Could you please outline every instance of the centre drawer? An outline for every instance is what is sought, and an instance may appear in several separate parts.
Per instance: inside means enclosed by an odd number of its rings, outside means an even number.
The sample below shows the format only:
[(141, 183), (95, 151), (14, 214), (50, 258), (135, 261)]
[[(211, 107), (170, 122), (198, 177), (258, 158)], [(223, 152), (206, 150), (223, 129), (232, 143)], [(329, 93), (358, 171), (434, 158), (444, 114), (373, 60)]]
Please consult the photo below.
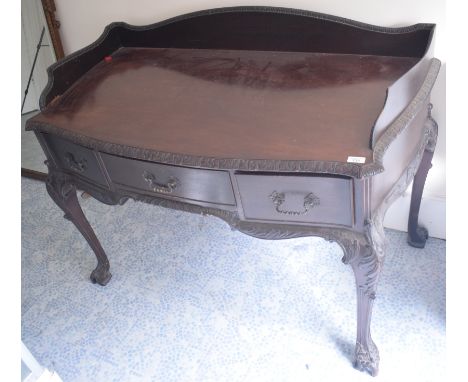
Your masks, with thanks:
[(100, 153), (109, 175), (113, 183), (134, 188), (161, 195), (168, 195), (198, 201), (210, 203), (230, 205), (235, 205), (235, 199), (229, 173), (226, 171), (201, 169), (168, 165), (157, 163), (144, 161), (102, 153)]
[(352, 182), (350, 178), (327, 176), (301, 175), (263, 175), (235, 174), (240, 193), (245, 219), (255, 220), (313, 223), (318, 223), (351, 226), (353, 222)]

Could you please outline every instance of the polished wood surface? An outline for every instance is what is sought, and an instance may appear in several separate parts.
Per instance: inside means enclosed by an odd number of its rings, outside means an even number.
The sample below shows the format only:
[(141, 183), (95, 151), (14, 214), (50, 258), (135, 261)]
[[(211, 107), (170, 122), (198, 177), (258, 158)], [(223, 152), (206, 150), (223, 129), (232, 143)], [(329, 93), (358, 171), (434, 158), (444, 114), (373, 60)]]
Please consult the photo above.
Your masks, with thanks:
[[(350, 179), (341, 177), (311, 176), (257, 175), (236, 174), (236, 179), (239, 189), (245, 218), (252, 220), (275, 221), (279, 219), (285, 222), (310, 223), (317, 223), (334, 225), (353, 226), (353, 210), (352, 206), (353, 196), (353, 186)], [(311, 208), (307, 208), (305, 200), (309, 197), (315, 198), (316, 202), (312, 204)], [(283, 200), (276, 206), (275, 194), (281, 194)]]
[(162, 164), (136, 160), (121, 157), (102, 153), (101, 157), (112, 182), (119, 186), (128, 187), (155, 194), (161, 194), (193, 201), (229, 205), (236, 205), (235, 198), (229, 174), (227, 171), (223, 171), (199, 169), (176, 166), (170, 166)]
[(120, 47), (201, 49), (311, 52), (370, 55), (400, 57), (424, 57), (430, 45), (435, 28), (435, 24), (418, 24), (406, 27), (390, 28), (364, 24), (351, 20), (308, 11), (284, 8), (254, 7), (239, 7), (219, 8), (182, 15), (147, 26), (135, 26), (120, 22), (115, 22), (107, 26), (99, 39), (90, 46), (69, 55), (67, 59), (51, 68), (54, 80), (41, 96), (40, 105), (42, 111), (55, 97), (62, 94), (106, 56), (112, 54)]
[(101, 170), (96, 156), (93, 151), (53, 135), (49, 134), (44, 134), (44, 139), (54, 156), (55, 161), (63, 167), (68, 169), (78, 175), (105, 186), (108, 186), (104, 175)]
[(93, 138), (114, 143), (167, 152), (213, 157), (249, 159), (317, 160), (346, 161), (348, 156), (361, 156), (371, 160), (372, 154), (369, 145), (371, 130), (384, 105), (387, 87), (399, 78), (417, 62), (418, 58), (289, 52), (273, 52), (191, 49), (121, 48), (112, 55), (112, 59), (103, 60), (77, 82), (74, 86), (53, 102), (39, 115), (32, 120), (43, 122)]

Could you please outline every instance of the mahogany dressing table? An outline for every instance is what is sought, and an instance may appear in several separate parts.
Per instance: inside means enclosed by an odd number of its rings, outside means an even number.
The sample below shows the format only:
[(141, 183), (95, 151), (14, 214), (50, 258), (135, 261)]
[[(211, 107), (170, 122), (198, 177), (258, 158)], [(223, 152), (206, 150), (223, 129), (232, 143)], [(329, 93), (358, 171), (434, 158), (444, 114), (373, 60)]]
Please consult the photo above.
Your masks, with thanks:
[(308, 11), (262, 7), (234, 7), (195, 12), (148, 26), (133, 26), (120, 22), (110, 24), (96, 42), (60, 60), (48, 69), (49, 81), (40, 98), (41, 113), (29, 120), (26, 129), (34, 131), (47, 157), (48, 175), (47, 192), (83, 235), (96, 255), (98, 264), (91, 274), (91, 281), (105, 286), (111, 278), (108, 258), (80, 208), (76, 193), (77, 187), (106, 204), (122, 204), (130, 198), (170, 208), (218, 217), (245, 234), (264, 239), (282, 239), (306, 236), (320, 236), (340, 244), (344, 252), (343, 263), (351, 265), (355, 275), (357, 290), (357, 333), (355, 367), (377, 375), (379, 354), (370, 334), (371, 313), (385, 252), (385, 239), (382, 222), (388, 206), (404, 192), (414, 177), (408, 231), (408, 243), (423, 248), (428, 232), (418, 225), (418, 215), (423, 188), (436, 142), (437, 125), (431, 117), (430, 93), (441, 63), (430, 55), (435, 24), (421, 24), (400, 28), (384, 28)]

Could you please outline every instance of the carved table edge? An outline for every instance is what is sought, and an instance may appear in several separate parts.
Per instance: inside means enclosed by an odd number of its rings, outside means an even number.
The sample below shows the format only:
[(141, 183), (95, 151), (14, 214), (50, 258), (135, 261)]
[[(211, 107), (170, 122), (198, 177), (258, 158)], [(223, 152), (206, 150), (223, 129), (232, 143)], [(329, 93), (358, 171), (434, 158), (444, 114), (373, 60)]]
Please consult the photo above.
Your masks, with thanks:
[(344, 162), (313, 160), (247, 159), (207, 157), (159, 151), (126, 145), (107, 142), (93, 138), (46, 123), (35, 121), (27, 121), (26, 130), (49, 133), (62, 137), (80, 145), (106, 153), (142, 160), (173, 165), (222, 170), (296, 172), (310, 172), (346, 176), (354, 178), (369, 177), (385, 171), (382, 164), (383, 156), (389, 146), (417, 114), (425, 101), (429, 96), (439, 71), (440, 61), (433, 58), (424, 82), (415, 97), (395, 121), (391, 123), (376, 143), (373, 153), (373, 162), (364, 165)]
[(340, 175), (357, 178), (361, 178), (361, 168), (359, 164), (331, 161), (303, 160), (291, 160), (247, 159), (225, 158), (198, 156), (166, 152), (107, 142), (93, 138), (45, 123), (33, 121), (28, 124), (26, 130), (33, 130), (37, 132), (49, 133), (63, 138), (85, 147), (109, 154), (135, 159), (172, 165), (219, 170), (262, 171), (291, 172), (309, 172)]
[[(375, 163), (382, 165), (383, 157), (386, 151), (391, 144), (404, 130), (416, 116), (419, 112), (426, 99), (428, 99), (437, 77), (441, 64), (440, 59), (432, 58), (430, 62), (430, 65), (424, 81), (421, 87), (418, 91), (416, 95), (404, 110), (386, 129), (382, 135), (377, 141), (374, 147), (373, 154), (374, 163), (369, 164), (370, 167)], [(373, 175), (371, 169), (366, 171), (365, 166), (363, 166), (363, 170), (366, 174)]]

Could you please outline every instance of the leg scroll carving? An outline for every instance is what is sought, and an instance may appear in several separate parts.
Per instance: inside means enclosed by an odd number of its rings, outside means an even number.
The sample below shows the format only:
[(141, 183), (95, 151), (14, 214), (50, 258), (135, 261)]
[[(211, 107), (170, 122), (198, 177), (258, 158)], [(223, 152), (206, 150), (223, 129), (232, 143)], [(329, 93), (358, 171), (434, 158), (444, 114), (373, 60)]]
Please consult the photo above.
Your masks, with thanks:
[(367, 371), (373, 376), (377, 376), (380, 361), (378, 349), (372, 339), (370, 331), (370, 326), (372, 313), (373, 303), (376, 297), (376, 289), (383, 263), (385, 240), (382, 224), (380, 220), (376, 222), (368, 221), (366, 225), (366, 232), (364, 235), (356, 234), (354, 238), (348, 238), (340, 243), (344, 249), (345, 255), (342, 262), (351, 265), (355, 276), (357, 292), (357, 333), (355, 353), (354, 367), (362, 371)]
[(107, 284), (111, 278), (111, 274), (109, 271), (110, 265), (108, 259), (93, 230), (82, 211), (77, 197), (75, 185), (71, 181), (69, 176), (54, 169), (49, 166), (49, 173), (46, 183), (46, 187), (49, 195), (54, 201), (65, 213), (65, 218), (73, 223), (81, 233), (95, 253), (98, 263), (97, 267), (92, 272), (90, 278), (93, 283), (97, 283), (103, 286)]
[(431, 116), (432, 105), (429, 105), (428, 118), (427, 122), (429, 125), (427, 129), (429, 137), (419, 166), (414, 178), (412, 189), (411, 200), (408, 224), (408, 244), (417, 248), (424, 248), (428, 235), (428, 230), (418, 224), (419, 214), (423, 191), (428, 172), (432, 165), (431, 163), (436, 145), (438, 128), (435, 120)]

